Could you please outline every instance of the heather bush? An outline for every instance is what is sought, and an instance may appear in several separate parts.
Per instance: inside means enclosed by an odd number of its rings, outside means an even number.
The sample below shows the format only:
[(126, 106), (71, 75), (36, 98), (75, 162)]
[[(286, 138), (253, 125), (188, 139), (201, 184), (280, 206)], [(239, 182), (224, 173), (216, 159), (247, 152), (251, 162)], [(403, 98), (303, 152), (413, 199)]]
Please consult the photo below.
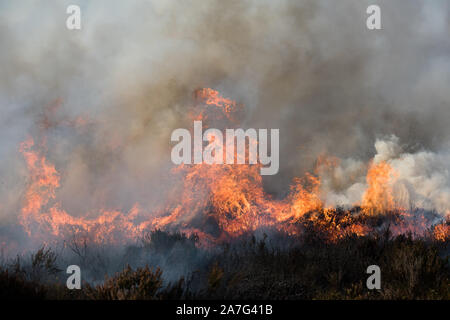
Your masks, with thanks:
[[(0, 296), (5, 298), (44, 299), (154, 299), (325, 299), (450, 299), (450, 268), (448, 258), (448, 242), (441, 242), (426, 238), (416, 238), (411, 234), (393, 237), (388, 228), (364, 237), (350, 235), (332, 242), (321, 239), (321, 234), (305, 227), (301, 236), (288, 236), (283, 233), (274, 232), (269, 235), (244, 235), (212, 250), (198, 247), (197, 238), (158, 230), (145, 237), (140, 245), (131, 246), (122, 258), (126, 261), (142, 257), (151, 262), (144, 267), (127, 265), (118, 272), (97, 283), (83, 281), (82, 290), (68, 290), (65, 286), (66, 277), (57, 266), (58, 257), (50, 250), (41, 248), (26, 262), (18, 258), (8, 265), (0, 268)], [(367, 290), (367, 267), (373, 263), (381, 268), (381, 290)], [(178, 277), (167, 277), (163, 271), (169, 267), (177, 268), (180, 263), (189, 271)]]
[(124, 270), (112, 277), (106, 277), (106, 278), (103, 284), (93, 287), (88, 284), (86, 290), (86, 296), (90, 299), (113, 300), (131, 300), (156, 299), (158, 290), (162, 288), (162, 272), (159, 268), (154, 271), (147, 266), (134, 270), (128, 265)]

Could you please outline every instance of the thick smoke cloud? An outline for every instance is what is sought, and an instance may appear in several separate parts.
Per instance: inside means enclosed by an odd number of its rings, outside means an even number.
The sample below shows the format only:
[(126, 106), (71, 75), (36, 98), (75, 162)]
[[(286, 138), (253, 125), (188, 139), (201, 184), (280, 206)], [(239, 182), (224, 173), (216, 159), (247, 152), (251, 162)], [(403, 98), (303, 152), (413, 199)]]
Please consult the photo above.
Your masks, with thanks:
[[(393, 136), (375, 141), (376, 154), (373, 158), (373, 163), (387, 162), (393, 170), (390, 185), (396, 206), (413, 210), (417, 208), (438, 212), (442, 215), (450, 215), (450, 156), (448, 152), (436, 153), (424, 150), (413, 153), (405, 152), (400, 144), (398, 137)], [(361, 161), (356, 161), (352, 159), (344, 159), (332, 170), (322, 173), (324, 199), (329, 207), (341, 206), (348, 207), (360, 203), (367, 186), (364, 176), (367, 166)]]
[[(448, 167), (450, 103), (450, 41), (449, 2), (417, 0), (377, 1), (382, 9), (382, 31), (370, 31), (365, 28), (366, 8), (372, 1), (234, 1), (109, 1), (11, 1), (0, 3), (0, 99), (2, 115), (0, 119), (0, 221), (4, 224), (14, 220), (20, 210), (27, 173), (17, 145), (28, 136), (46, 137), (47, 156), (62, 174), (57, 197), (68, 212), (78, 215), (102, 206), (128, 210), (136, 201), (149, 208), (164, 199), (170, 186), (170, 134), (174, 128), (193, 125), (183, 119), (194, 89), (209, 86), (246, 105), (247, 111), (243, 126), (262, 128), (280, 128), (280, 174), (264, 178), (266, 190), (282, 198), (287, 193), (291, 178), (311, 169), (319, 155), (325, 154), (343, 158), (341, 173), (343, 180), (351, 173), (359, 177), (350, 184), (343, 182), (330, 192), (328, 202), (351, 203), (364, 189), (365, 163), (375, 155), (385, 154), (385, 136), (395, 135), (400, 154), (389, 155), (389, 159), (415, 193), (414, 197), (427, 208), (448, 209), (449, 187)], [(70, 4), (80, 4), (82, 11), (82, 31), (70, 31), (65, 28), (66, 8)], [(84, 124), (67, 126), (80, 116)]]

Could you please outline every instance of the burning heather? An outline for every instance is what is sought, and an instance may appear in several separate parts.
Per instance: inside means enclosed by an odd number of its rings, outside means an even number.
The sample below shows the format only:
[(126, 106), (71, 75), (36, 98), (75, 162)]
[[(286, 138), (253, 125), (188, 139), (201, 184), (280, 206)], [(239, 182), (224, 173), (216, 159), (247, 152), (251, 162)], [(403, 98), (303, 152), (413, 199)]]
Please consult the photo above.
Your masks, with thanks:
[[(338, 6), (323, 0), (140, 1), (74, 1), (69, 12), (64, 1), (56, 3), (5, 0), (0, 3), (0, 107), (0, 286), (49, 297), (63, 291), (46, 284), (61, 284), (68, 266), (81, 268), (83, 288), (79, 293), (65, 288), (64, 298), (122, 299), (207, 298), (275, 298), (446, 298), (450, 296), (448, 256), (450, 234), (450, 67), (449, 9), (447, 1), (380, 0), (382, 29), (367, 27), (369, 1), (341, 0)], [(383, 290), (367, 291), (366, 267), (374, 265), (382, 269)], [(63, 23), (79, 9), (81, 14), (79, 30)], [(124, 289), (120, 287), (124, 278), (140, 283)]]
[[(42, 136), (37, 141), (32, 136), (21, 143), (19, 149), (25, 159), (28, 176), (19, 222), (32, 240), (49, 244), (56, 241), (82, 236), (95, 243), (124, 244), (137, 240), (146, 232), (156, 229), (178, 231), (188, 234), (197, 234), (204, 245), (211, 245), (262, 229), (271, 228), (291, 234), (299, 234), (306, 224), (312, 224), (327, 236), (327, 240), (332, 241), (348, 236), (363, 236), (389, 225), (395, 235), (410, 232), (417, 236), (423, 236), (430, 231), (438, 241), (447, 241), (450, 235), (450, 227), (445, 220), (449, 213), (448, 207), (438, 211), (415, 206), (404, 201), (403, 184), (397, 185), (401, 177), (394, 165), (404, 157), (411, 157), (415, 155), (402, 155), (392, 159), (384, 159), (385, 155), (377, 154), (365, 167), (366, 174), (363, 193), (352, 203), (343, 203), (341, 209), (327, 204), (327, 194), (322, 185), (322, 175), (335, 175), (340, 168), (339, 159), (324, 156), (318, 160), (314, 171), (292, 181), (289, 194), (283, 199), (276, 199), (264, 190), (259, 165), (243, 164), (215, 164), (181, 165), (172, 169), (170, 174), (176, 176), (181, 182), (172, 198), (168, 198), (164, 207), (144, 207), (137, 202), (127, 212), (108, 208), (99, 208), (76, 217), (67, 212), (56, 196), (61, 184), (61, 173), (47, 157), (46, 137)], [(225, 128), (238, 125), (239, 112), (245, 112), (245, 107), (228, 98), (224, 98), (217, 90), (206, 88), (194, 91), (194, 102), (185, 115), (192, 120), (201, 119), (206, 123)], [(387, 141), (377, 141), (377, 145), (390, 144), (390, 148), (395, 148), (398, 140), (394, 137)], [(374, 217), (378, 217), (381, 223), (373, 224)], [(249, 140), (249, 144), (258, 142)]]

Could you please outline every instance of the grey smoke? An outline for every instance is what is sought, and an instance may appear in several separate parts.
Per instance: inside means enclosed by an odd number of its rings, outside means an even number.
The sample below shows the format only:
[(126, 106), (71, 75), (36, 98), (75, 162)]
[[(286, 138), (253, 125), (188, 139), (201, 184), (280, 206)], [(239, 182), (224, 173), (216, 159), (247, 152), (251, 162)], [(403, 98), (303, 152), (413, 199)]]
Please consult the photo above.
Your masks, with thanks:
[[(60, 169), (62, 184), (57, 196), (63, 207), (73, 215), (81, 215), (102, 205), (127, 210), (137, 201), (146, 209), (161, 204), (174, 183), (170, 177), (170, 134), (174, 128), (191, 126), (184, 120), (193, 90), (202, 87), (216, 88), (226, 96), (246, 105), (247, 113), (242, 125), (257, 128), (280, 128), (280, 174), (264, 178), (266, 190), (281, 198), (287, 193), (291, 178), (311, 170), (318, 155), (325, 154), (344, 159), (339, 174), (344, 180), (351, 174), (356, 177), (352, 183), (340, 182), (332, 187), (327, 202), (353, 202), (364, 190), (365, 162), (386, 152), (381, 142), (386, 136), (395, 135), (399, 152), (388, 156), (393, 166), (400, 171), (409, 194), (419, 204), (442, 211), (448, 209), (449, 189), (448, 156), (450, 148), (450, 39), (449, 0), (417, 0), (377, 1), (382, 11), (382, 31), (370, 31), (365, 28), (366, 9), (373, 1), (288, 0), (280, 1), (200, 1), (114, 1), (108, 0), (86, 1), (21, 1), (5, 0), (0, 3), (0, 101), (2, 114), (0, 121), (0, 224), (4, 226), (15, 220), (20, 210), (27, 173), (17, 145), (29, 135), (39, 138), (47, 135), (48, 158)], [(80, 4), (82, 12), (82, 31), (70, 31), (65, 28), (65, 8), (70, 4)], [(89, 119), (83, 129), (68, 128), (62, 124), (79, 116)], [(47, 108), (60, 98), (61, 107), (51, 114)], [(42, 120), (50, 118), (50, 125), (42, 127)]]

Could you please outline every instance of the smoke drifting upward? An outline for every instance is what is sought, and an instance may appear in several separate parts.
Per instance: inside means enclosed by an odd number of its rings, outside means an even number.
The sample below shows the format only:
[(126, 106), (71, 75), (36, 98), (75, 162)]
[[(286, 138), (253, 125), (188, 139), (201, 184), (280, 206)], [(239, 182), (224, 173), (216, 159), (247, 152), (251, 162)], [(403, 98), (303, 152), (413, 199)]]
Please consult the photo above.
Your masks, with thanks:
[[(370, 159), (388, 162), (397, 174), (393, 186), (395, 200), (403, 205), (416, 206), (445, 215), (450, 210), (450, 125), (450, 38), (449, 1), (377, 1), (382, 10), (382, 31), (370, 31), (365, 28), (366, 10), (371, 1), (259, 1), (57, 1), (10, 1), (0, 3), (0, 66), (0, 101), (2, 113), (0, 128), (0, 218), (1, 232), (17, 220), (29, 184), (26, 164), (18, 146), (32, 135), (60, 173), (60, 183), (53, 200), (75, 217), (102, 208), (130, 212), (136, 202), (145, 208), (157, 207), (163, 203), (176, 181), (170, 176), (170, 134), (175, 128), (192, 126), (185, 115), (195, 89), (202, 87), (213, 88), (247, 106), (243, 126), (258, 128), (280, 128), (280, 174), (264, 178), (264, 189), (280, 199), (286, 196), (292, 178), (312, 170), (319, 156), (332, 156), (341, 159), (336, 166), (321, 173), (321, 196), (327, 205), (353, 205), (360, 202), (367, 187), (366, 175)], [(80, 4), (82, 12), (82, 31), (70, 31), (65, 28), (65, 9), (70, 4)]]

